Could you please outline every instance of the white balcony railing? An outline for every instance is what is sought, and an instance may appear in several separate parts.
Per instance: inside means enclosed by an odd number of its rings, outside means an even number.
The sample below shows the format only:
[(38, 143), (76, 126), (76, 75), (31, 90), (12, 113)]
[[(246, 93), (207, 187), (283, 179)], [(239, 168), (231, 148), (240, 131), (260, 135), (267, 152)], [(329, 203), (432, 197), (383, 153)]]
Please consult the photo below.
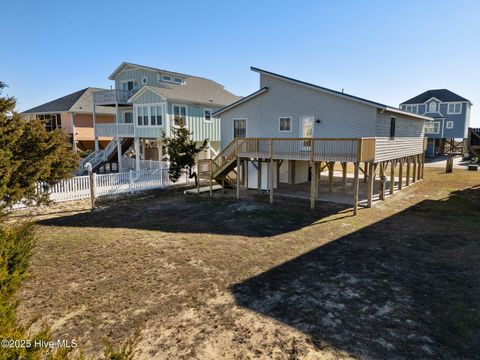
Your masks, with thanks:
[(122, 90), (114, 89), (112, 90), (105, 90), (94, 92), (93, 97), (95, 105), (111, 105), (116, 103), (123, 104), (127, 103), (128, 99), (134, 94), (134, 91)]
[(134, 137), (135, 133), (135, 128), (134, 124), (130, 123), (109, 123), (107, 124), (96, 124), (95, 128), (96, 132), (96, 136), (105, 137)]

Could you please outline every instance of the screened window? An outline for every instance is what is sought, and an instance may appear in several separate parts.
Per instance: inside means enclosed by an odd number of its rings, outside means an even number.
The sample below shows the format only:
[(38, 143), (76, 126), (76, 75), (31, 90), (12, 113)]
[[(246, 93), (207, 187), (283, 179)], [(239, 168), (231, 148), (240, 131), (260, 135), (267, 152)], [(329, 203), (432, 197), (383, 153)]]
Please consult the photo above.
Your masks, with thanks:
[(176, 105), (174, 105), (173, 108), (174, 122), (174, 126), (178, 126), (178, 127), (187, 125), (186, 124), (186, 117), (187, 111), (186, 106)]
[(395, 117), (391, 117), (390, 122), (390, 140), (394, 140), (395, 136), (395, 131), (396, 119)]
[(204, 109), (204, 118), (205, 122), (210, 122), (212, 121), (211, 114), (212, 113), (211, 109)]
[(183, 83), (183, 79), (181, 78), (176, 77), (173, 79), (174, 83), (181, 84)]
[(452, 121), (447, 121), (446, 124), (446, 129), (452, 129), (454, 126), (454, 122)]
[(462, 104), (460, 103), (452, 103), (448, 104), (448, 109), (447, 113), (450, 114), (461, 114)]
[(246, 136), (246, 119), (234, 119), (234, 138), (245, 138)]
[(292, 119), (291, 117), (281, 117), (279, 120), (279, 130), (282, 132), (287, 132), (291, 131), (292, 123), (291, 125)]
[(435, 102), (431, 102), (429, 105), (429, 112), (436, 112), (437, 110), (437, 103)]
[(58, 128), (58, 129), (62, 128), (61, 123), (61, 114), (45, 114), (43, 115), (37, 115), (37, 119), (43, 121), (45, 125), (46, 130), (48, 131), (52, 131)]
[(162, 80), (167, 82), (171, 82), (172, 81), (172, 77), (167, 75), (162, 75)]
[(425, 125), (425, 132), (428, 134), (439, 134), (440, 130), (440, 122), (436, 121), (432, 122), (431, 122)]

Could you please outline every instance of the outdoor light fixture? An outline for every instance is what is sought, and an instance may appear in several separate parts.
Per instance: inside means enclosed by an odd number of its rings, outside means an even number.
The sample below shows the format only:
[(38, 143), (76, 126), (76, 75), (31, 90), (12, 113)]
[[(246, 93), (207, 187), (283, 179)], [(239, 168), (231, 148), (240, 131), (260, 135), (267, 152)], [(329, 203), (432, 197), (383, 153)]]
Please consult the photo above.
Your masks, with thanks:
[(316, 120), (317, 125), (318, 124), (322, 123), (321, 122), (321, 121), (318, 117)]

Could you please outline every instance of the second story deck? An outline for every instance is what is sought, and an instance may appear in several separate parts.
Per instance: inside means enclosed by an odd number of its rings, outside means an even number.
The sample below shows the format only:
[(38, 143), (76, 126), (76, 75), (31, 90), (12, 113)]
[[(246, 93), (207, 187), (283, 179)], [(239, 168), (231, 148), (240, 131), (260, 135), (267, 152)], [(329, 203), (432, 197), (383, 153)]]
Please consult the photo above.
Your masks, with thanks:
[(117, 104), (120, 106), (131, 106), (128, 100), (134, 93), (134, 91), (126, 90), (113, 89), (111, 90), (106, 90), (94, 92), (93, 97), (95, 105), (110, 106), (114, 106)]

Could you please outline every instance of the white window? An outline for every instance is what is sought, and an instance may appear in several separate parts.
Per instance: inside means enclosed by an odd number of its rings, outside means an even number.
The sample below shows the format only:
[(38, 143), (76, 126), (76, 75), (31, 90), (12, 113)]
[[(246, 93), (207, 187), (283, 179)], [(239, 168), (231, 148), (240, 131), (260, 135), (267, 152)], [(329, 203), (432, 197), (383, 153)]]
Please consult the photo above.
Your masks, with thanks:
[(137, 121), (137, 126), (162, 126), (163, 122), (162, 115), (162, 105), (151, 105), (147, 106), (143, 105), (145, 106), (140, 106), (136, 107)]
[(460, 103), (449, 103), (448, 106), (447, 113), (450, 114), (461, 114), (462, 106), (462, 104)]
[(435, 102), (431, 102), (429, 105), (429, 112), (436, 112), (437, 110), (437, 103)]
[(279, 120), (279, 131), (282, 132), (290, 132), (292, 129), (292, 117), (280, 117)]
[(234, 129), (233, 127), (234, 134), (234, 138), (245, 138), (246, 136), (246, 119), (234, 119)]
[(173, 120), (174, 126), (178, 127), (182, 126), (186, 126), (187, 109), (186, 106), (180, 105), (175, 105), (173, 106), (173, 110), (174, 122)]
[(452, 129), (454, 126), (454, 122), (452, 121), (446, 121), (446, 129)]
[(183, 84), (183, 79), (181, 78), (175, 77), (173, 80), (173, 82), (179, 84)]
[(145, 85), (147, 84), (147, 77), (145, 76), (143, 76), (141, 82), (142, 80), (142, 84)]
[(430, 122), (425, 125), (425, 132), (428, 134), (439, 134), (440, 130), (440, 122), (436, 121), (432, 122)]
[(409, 112), (416, 113), (418, 113), (418, 105), (408, 105), (403, 109)]
[(168, 75), (162, 75), (162, 81), (168, 82), (172, 82), (172, 77)]
[(204, 109), (204, 121), (207, 122), (211, 122), (212, 120), (212, 115), (211, 117), (212, 111), (211, 109)]
[(161, 106), (150, 106), (150, 125), (154, 126), (156, 125), (161, 126), (162, 124), (162, 115)]

